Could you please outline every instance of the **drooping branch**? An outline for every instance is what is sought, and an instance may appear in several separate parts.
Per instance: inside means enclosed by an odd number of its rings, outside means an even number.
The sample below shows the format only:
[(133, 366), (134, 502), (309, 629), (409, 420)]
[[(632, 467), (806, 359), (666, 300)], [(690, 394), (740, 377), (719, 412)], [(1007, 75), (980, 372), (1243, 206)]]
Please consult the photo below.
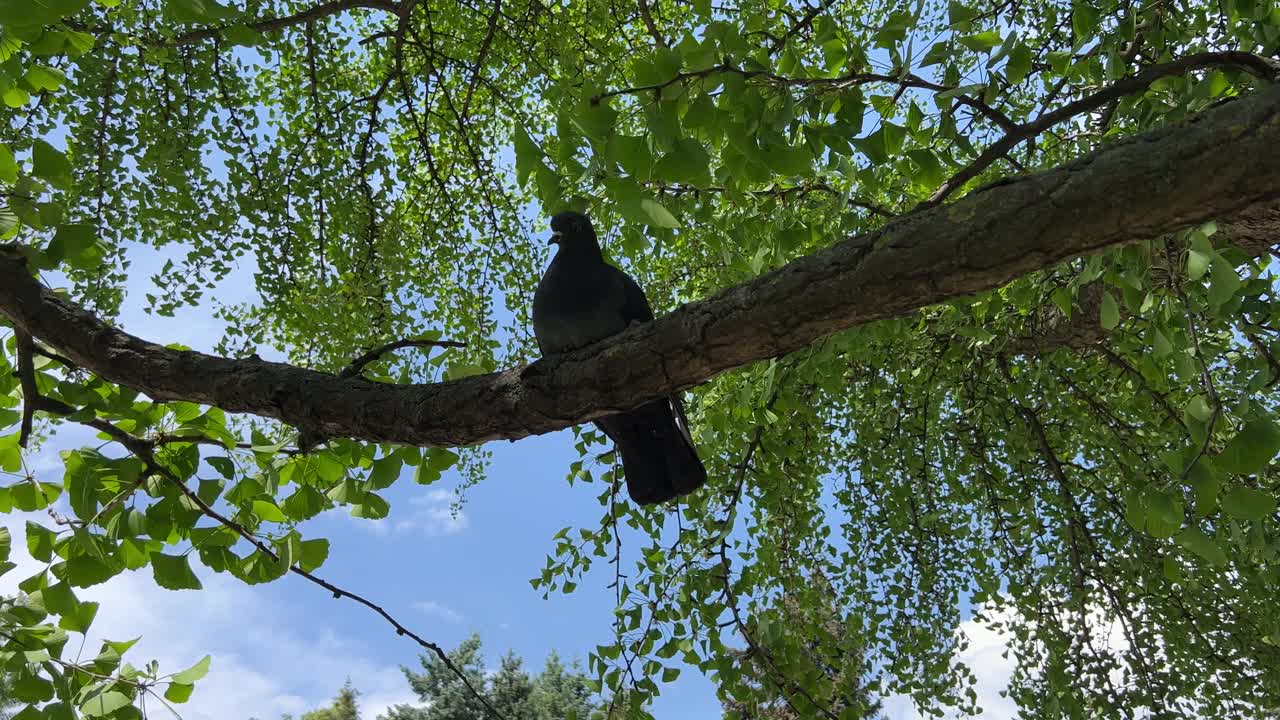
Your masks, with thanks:
[(1226, 222), (1256, 206), (1280, 201), (1280, 86), (1231, 102), (1184, 122), (1122, 141), (1059, 167), (972, 193), (951, 204), (911, 213), (871, 233), (849, 238), (769, 273), (586, 348), (524, 368), (430, 385), (383, 385), (251, 358), (233, 359), (162, 347), (120, 331), (37, 283), (16, 246), (0, 252), (0, 312), (11, 322), (89, 371), (162, 401), (183, 400), (274, 418), (319, 435), (429, 446), (456, 446), (554, 431), (693, 386), (728, 370), (795, 351), (827, 335), (998, 286), (1024, 274), (1064, 260), (1215, 219)]
[[(1012, 339), (1006, 349), (1014, 353), (1037, 355), (1052, 352), (1061, 348), (1083, 350), (1096, 345), (1109, 337), (1111, 332), (1102, 326), (1101, 317), (1102, 299), (1106, 288), (1104, 281), (1098, 280), (1081, 287), (1069, 316), (1052, 303), (1046, 304), (1038, 316), (1031, 332), (1024, 336)], [(1251, 258), (1264, 256), (1280, 245), (1280, 203), (1256, 205), (1236, 214), (1228, 221), (1219, 222), (1212, 240), (1220, 247), (1232, 247)], [(1120, 311), (1122, 319), (1128, 313), (1122, 305)]]
[[(155, 450), (162, 442), (135, 436), (102, 418), (78, 421), (100, 432), (121, 445), (143, 463), (143, 472), (130, 491), (138, 489), (150, 476), (159, 477), (170, 484), (204, 515), (236, 534), (259, 552), (277, 564), (281, 561), (280, 555), (261, 537), (219, 511), (206, 501), (167, 466), (156, 458)], [(359, 594), (336, 585), (308, 570), (300, 563), (292, 563), (287, 570), (330, 592), (335, 599), (346, 598), (366, 607), (381, 617), (401, 636), (407, 637), (435, 655), (442, 663), (484, 707), (488, 716), (496, 720), (506, 720), (437, 643), (427, 640), (407, 627), (380, 605)], [(83, 410), (54, 399), (34, 394), (25, 398), (29, 403), (48, 413), (62, 416), (76, 416)], [(180, 441), (193, 442), (195, 438), (181, 438)]]

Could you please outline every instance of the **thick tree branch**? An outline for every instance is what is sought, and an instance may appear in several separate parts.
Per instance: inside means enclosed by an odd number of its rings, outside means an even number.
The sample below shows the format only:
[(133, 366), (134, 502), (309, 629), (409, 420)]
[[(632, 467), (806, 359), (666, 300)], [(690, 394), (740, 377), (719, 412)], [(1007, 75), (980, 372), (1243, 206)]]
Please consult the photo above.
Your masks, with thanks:
[(752, 280), (581, 350), (529, 366), (440, 384), (402, 386), (378, 384), (255, 359), (232, 359), (164, 348), (111, 327), (82, 308), (38, 284), (15, 245), (0, 251), (0, 311), (8, 322), (108, 380), (140, 390), (160, 401), (185, 400), (277, 419), (319, 434), (425, 446), (465, 445), (548, 432), (639, 405), (708, 380), (721, 372), (794, 351), (830, 334), (998, 286), (1053, 263), (1215, 219), (1226, 223), (1250, 207), (1280, 200), (1280, 86), (1228, 103), (1185, 122), (1136, 136), (1049, 171), (1029, 175), (965, 196), (956, 203), (911, 213), (871, 233), (853, 237)]
[(20, 428), (19, 445), (23, 448), (27, 448), (33, 425), (34, 414), (37, 408), (39, 396), (34, 373), (33, 357), (35, 345), (30, 334), (20, 328), (15, 330), (16, 352), (16, 369), (24, 399)]

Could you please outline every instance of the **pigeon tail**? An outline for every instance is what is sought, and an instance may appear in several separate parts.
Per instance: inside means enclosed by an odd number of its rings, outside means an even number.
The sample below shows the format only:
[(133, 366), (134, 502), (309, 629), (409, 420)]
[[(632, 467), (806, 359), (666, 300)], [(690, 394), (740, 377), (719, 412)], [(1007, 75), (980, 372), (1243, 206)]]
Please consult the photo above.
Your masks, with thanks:
[(706, 482), (706, 471), (689, 439), (678, 425), (670, 401), (663, 399), (651, 402), (634, 410), (598, 420), (597, 424), (614, 442), (621, 457), (630, 497), (640, 505), (661, 503), (696, 490)]

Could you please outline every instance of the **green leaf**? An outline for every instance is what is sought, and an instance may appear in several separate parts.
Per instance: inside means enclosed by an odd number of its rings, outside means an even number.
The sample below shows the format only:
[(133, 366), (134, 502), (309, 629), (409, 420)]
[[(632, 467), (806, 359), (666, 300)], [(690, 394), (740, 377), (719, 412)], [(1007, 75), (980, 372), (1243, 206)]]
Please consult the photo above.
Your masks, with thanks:
[(640, 199), (641, 208), (651, 220), (649, 224), (657, 227), (668, 228), (675, 228), (680, 226), (679, 221), (664, 207), (655, 201), (647, 198)]
[(267, 39), (263, 34), (252, 28), (246, 25), (235, 25), (225, 29), (222, 33), (224, 38), (233, 45), (251, 47), (262, 45), (266, 43)]
[(648, 180), (652, 174), (654, 163), (654, 159), (645, 138), (618, 134), (610, 137), (606, 144), (606, 155), (620, 166), (627, 174), (640, 181)]
[(516, 159), (517, 181), (523, 187), (530, 175), (545, 156), (540, 148), (521, 125), (517, 124), (515, 128), (514, 142)]
[(98, 266), (104, 255), (102, 248), (97, 245), (95, 228), (88, 224), (64, 224), (59, 226), (46, 252), (51, 261), (58, 263), (64, 262), (78, 269), (91, 270)]
[(296, 562), (302, 570), (309, 572), (315, 570), (323, 564), (329, 555), (330, 545), (328, 539), (313, 539), (301, 542), (301, 550), (296, 558)]
[(0, 562), (4, 561), (8, 561), (11, 551), (12, 540), (10, 532), (8, 528), (0, 527)]
[(1024, 43), (1019, 42), (1010, 52), (1005, 68), (1006, 80), (1012, 85), (1016, 85), (1022, 82), (1027, 76), (1032, 68), (1033, 56), (1031, 49)]
[(1276, 510), (1277, 502), (1275, 495), (1269, 492), (1241, 485), (1237, 485), (1229, 489), (1223, 497), (1221, 503), (1223, 509), (1227, 514), (1239, 519), (1250, 521), (1259, 520), (1272, 514)]
[(76, 587), (88, 587), (105, 582), (116, 575), (120, 570), (119, 566), (114, 566), (101, 558), (86, 554), (70, 557), (62, 568), (62, 574), (68, 583)]
[(86, 717), (103, 717), (131, 704), (132, 700), (122, 692), (111, 690), (95, 695), (80, 705), (81, 713)]
[(442, 472), (426, 462), (421, 462), (415, 471), (414, 478), (414, 482), (420, 485), (429, 485), (439, 480), (442, 476)]
[(1216, 307), (1224, 304), (1231, 299), (1242, 284), (1240, 277), (1232, 266), (1224, 260), (1219, 259), (1212, 263), (1211, 279), (1208, 297), (1210, 304)]
[(65, 190), (71, 189), (73, 183), (72, 166), (70, 162), (64, 154), (42, 139), (37, 139), (33, 146), (33, 171), (34, 175), (50, 182), (56, 186)]
[(917, 177), (923, 186), (930, 189), (935, 188), (945, 180), (946, 174), (944, 167), (932, 151), (924, 149), (908, 150), (907, 155), (919, 170)]
[(972, 35), (964, 36), (958, 38), (959, 42), (970, 49), (976, 52), (985, 52), (1001, 44), (1002, 38), (996, 30), (992, 30)]
[(54, 686), (49, 680), (29, 673), (20, 673), (15, 680), (10, 681), (9, 693), (12, 698), (30, 703), (37, 703), (46, 702), (52, 699), (54, 695)]
[(1217, 505), (1220, 486), (1220, 480), (1212, 462), (1206, 457), (1202, 457), (1190, 470), (1187, 475), (1187, 479), (1194, 492), (1195, 500), (1195, 511), (1198, 516), (1204, 517), (1211, 513)]
[(1097, 32), (1099, 13), (1088, 1), (1071, 3), (1072, 15), (1071, 20), (1075, 47), (1080, 47)]
[(99, 608), (99, 603), (87, 601), (80, 603), (68, 612), (63, 614), (59, 622), (59, 627), (66, 631), (84, 634), (90, 628)]
[(950, 26), (961, 26), (977, 17), (981, 12), (967, 7), (961, 3), (955, 0), (951, 0), (948, 4), (948, 17)]
[(459, 458), (458, 454), (446, 448), (433, 447), (425, 450), (423, 456), (423, 464), (427, 465), (436, 470), (442, 472), (451, 468), (458, 462)]
[(26, 534), (28, 553), (36, 560), (47, 563), (52, 561), (56, 539), (56, 533), (34, 522), (26, 521)]
[(252, 511), (261, 521), (268, 522), (284, 523), (288, 521), (284, 513), (279, 507), (272, 502), (260, 500), (254, 500), (252, 503)]
[(30, 100), (30, 95), (28, 91), (16, 85), (9, 85), (4, 83), (0, 83), (0, 98), (8, 107), (15, 108), (20, 108), (26, 105)]
[(1109, 291), (1103, 293), (1100, 315), (1100, 321), (1103, 328), (1107, 330), (1112, 330), (1117, 326), (1120, 320), (1120, 316), (1118, 306), (1115, 299)]
[(10, 183), (11, 184), (16, 182), (18, 175), (18, 165), (14, 155), (11, 150), (7, 145), (0, 143), (0, 182)]
[(1192, 280), (1198, 280), (1203, 277), (1208, 270), (1213, 259), (1213, 254), (1194, 249), (1190, 249), (1188, 253), (1187, 270), (1188, 277)]
[(1182, 526), (1184, 515), (1181, 500), (1174, 493), (1166, 491), (1148, 491), (1147, 496), (1148, 506), (1146, 516), (1146, 531), (1154, 538), (1166, 538), (1171, 536)]
[(1174, 538), (1175, 542), (1197, 555), (1213, 566), (1218, 567), (1226, 564), (1228, 559), (1225, 553), (1217, 542), (1202, 531), (1199, 527), (1193, 525), (1187, 527)]
[(68, 55), (74, 56), (84, 54), (88, 52), (94, 47), (96, 40), (95, 36), (89, 33), (69, 30), (65, 32), (65, 40)]
[(350, 514), (354, 517), (370, 519), (381, 519), (386, 517), (389, 513), (389, 503), (383, 498), (372, 492), (366, 494), (361, 503), (353, 507)]
[(1280, 429), (1266, 416), (1249, 421), (1242, 430), (1232, 439), (1215, 459), (1216, 466), (1226, 472), (1244, 475), (1258, 473), (1272, 461), (1280, 450)]
[(1186, 407), (1186, 411), (1199, 422), (1206, 424), (1212, 415), (1212, 409), (1209, 404), (1206, 396), (1202, 394), (1197, 394), (1191, 398)]
[(660, 159), (655, 166), (652, 174), (669, 182), (681, 183), (693, 186), (705, 186), (711, 184), (711, 176), (709, 167), (710, 157), (701, 143), (687, 139), (677, 141), (675, 148)]
[(0, 0), (0, 25), (7, 25), (21, 27), (37, 26), (58, 23), (64, 17), (74, 16), (90, 4), (88, 0)]
[(23, 79), (37, 91), (55, 91), (63, 85), (66, 79), (65, 73), (57, 68), (41, 65), (36, 65), (29, 68), (24, 74)]
[(224, 6), (214, 0), (164, 0), (164, 14), (167, 19), (181, 23), (201, 23), (234, 18), (237, 14), (235, 10)]
[(40, 590), (39, 594), (45, 608), (52, 614), (61, 615), (71, 612), (77, 606), (78, 602), (70, 585), (65, 582), (60, 582)]
[(155, 581), (160, 587), (171, 590), (190, 589), (201, 589), (202, 585), (191, 569), (186, 555), (169, 555), (158, 552), (151, 552), (150, 557)]
[(450, 381), (484, 374), (488, 372), (483, 366), (471, 364), (455, 364), (448, 367), (444, 374), (444, 380)]
[(169, 678), (171, 682), (183, 684), (192, 684), (206, 676), (210, 668), (211, 662), (211, 655), (205, 655), (196, 663), (190, 667), (180, 672), (174, 674)]
[(192, 684), (172, 683), (165, 689), (164, 697), (168, 700), (175, 703), (185, 703), (192, 695), (194, 688)]
[(327, 505), (325, 495), (315, 488), (310, 486), (305, 486), (300, 488), (288, 497), (281, 503), (280, 508), (289, 519), (296, 521), (310, 519), (326, 509)]
[(234, 477), (235, 467), (231, 458), (222, 456), (205, 457), (205, 461), (225, 478), (229, 480)]
[(402, 459), (395, 455), (389, 455), (374, 461), (369, 477), (370, 488), (376, 490), (384, 489), (390, 486), (399, 478), (403, 465)]

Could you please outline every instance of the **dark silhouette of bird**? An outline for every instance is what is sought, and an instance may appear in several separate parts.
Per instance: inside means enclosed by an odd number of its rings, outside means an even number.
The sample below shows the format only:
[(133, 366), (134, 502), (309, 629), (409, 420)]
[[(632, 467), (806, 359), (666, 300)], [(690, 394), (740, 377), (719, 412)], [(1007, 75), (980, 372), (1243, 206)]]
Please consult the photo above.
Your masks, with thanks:
[[(541, 280), (534, 295), (532, 314), (535, 337), (544, 356), (571, 351), (622, 331), (634, 322), (648, 322), (654, 317), (643, 290), (629, 275), (604, 261), (591, 220), (581, 213), (566, 211), (552, 217), (550, 242), (560, 247)], [(678, 396), (657, 399), (635, 409), (595, 420), (595, 424), (613, 441), (621, 457), (629, 495), (637, 504), (646, 505), (664, 502), (697, 489), (706, 481), (706, 473), (692, 442)]]

